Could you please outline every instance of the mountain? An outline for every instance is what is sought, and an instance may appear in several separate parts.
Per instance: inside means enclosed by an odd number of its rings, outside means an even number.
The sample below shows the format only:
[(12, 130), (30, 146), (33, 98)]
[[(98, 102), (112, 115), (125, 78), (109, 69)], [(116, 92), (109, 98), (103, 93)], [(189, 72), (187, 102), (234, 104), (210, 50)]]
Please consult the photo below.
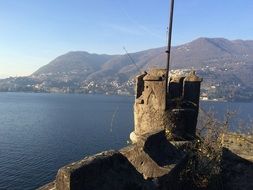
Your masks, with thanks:
[(84, 78), (100, 69), (102, 65), (113, 57), (114, 56), (106, 55), (90, 54), (87, 52), (76, 51), (74, 52), (70, 52), (66, 54), (60, 56), (55, 59), (48, 64), (40, 68), (35, 72), (32, 74), (35, 76), (51, 73), (52, 74), (67, 73), (70, 75), (74, 73), (79, 75), (80, 77)]
[[(102, 80), (105, 78), (112, 78), (116, 77), (120, 75), (125, 75), (128, 77), (124, 80), (128, 80), (130, 76), (139, 72), (136, 66), (131, 61), (128, 55), (106, 55), (90, 54), (86, 52), (70, 52), (60, 56), (55, 59), (32, 74), (33, 77), (38, 77), (48, 75), (57, 77), (60, 74), (67, 75), (72, 78), (77, 76), (87, 80)], [(164, 52), (163, 48), (159, 48), (157, 49), (149, 50), (131, 54), (130, 55), (136, 63), (140, 68), (151, 62), (153, 58), (158, 57)]]
[[(73, 74), (85, 80), (93, 80), (97, 81), (102, 80), (105, 78), (114, 78), (121, 75), (124, 75), (126, 80), (135, 75), (141, 70), (142, 71), (152, 67), (165, 67), (166, 59), (165, 48), (156, 48), (158, 49), (153, 49), (130, 54), (135, 63), (134, 65), (127, 55), (104, 55), (90, 54), (86, 52), (70, 52), (57, 58), (34, 73), (32, 76), (48, 75), (48, 74), (56, 76), (59, 74), (66, 74), (70, 76)], [(232, 41), (222, 38), (200, 38), (189, 43), (178, 46), (172, 48), (172, 69), (183, 69), (188, 68), (201, 69), (207, 67), (219, 67), (234, 66), (237, 64), (243, 63), (247, 64), (253, 62), (253, 41), (246, 41), (238, 40)]]
[[(33, 89), (39, 89), (44, 91), (61, 90), (64, 92), (93, 92), (97, 93), (110, 92), (115, 93), (132, 91), (133, 81), (134, 76), (142, 71), (155, 67), (165, 67), (166, 61), (165, 47), (147, 50), (127, 55), (107, 55), (91, 54), (87, 52), (77, 51), (67, 53), (58, 57), (46, 65), (37, 70), (30, 76), (23, 78), (13, 78), (0, 80), (0, 90), (6, 89), (11, 90), (24, 85)], [(238, 40), (231, 41), (223, 38), (199, 38), (191, 42), (178, 46), (172, 47), (171, 66), (172, 70), (179, 69), (195, 69), (204, 78), (203, 89), (203, 93), (209, 92), (210, 87), (219, 89), (219, 86), (228, 87), (229, 94), (241, 94), (241, 91), (247, 91), (246, 95), (241, 95), (247, 97), (252, 96), (251, 89), (253, 89), (253, 78), (251, 73), (253, 72), (253, 41), (249, 40), (248, 41)], [(221, 92), (223, 88), (220, 87), (218, 99), (226, 95), (227, 91)], [(134, 63), (130, 60), (134, 60)]]

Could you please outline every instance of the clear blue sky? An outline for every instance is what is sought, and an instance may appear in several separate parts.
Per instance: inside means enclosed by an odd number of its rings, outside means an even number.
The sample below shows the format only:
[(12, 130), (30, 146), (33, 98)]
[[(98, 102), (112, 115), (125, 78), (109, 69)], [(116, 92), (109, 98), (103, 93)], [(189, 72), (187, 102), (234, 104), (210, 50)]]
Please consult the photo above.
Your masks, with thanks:
[[(69, 51), (80, 50), (87, 51), (93, 53), (120, 54), (124, 54), (122, 47), (125, 46), (129, 52), (133, 52), (166, 45), (166, 28), (168, 24), (169, 6), (169, 0), (0, 0), (0, 78), (11, 76), (29, 75), (41, 66), (46, 64), (59, 55)], [(172, 44), (177, 45), (182, 44), (193, 40), (199, 37), (224, 37), (230, 39), (253, 39), (253, 0), (175, 0), (175, 15)]]

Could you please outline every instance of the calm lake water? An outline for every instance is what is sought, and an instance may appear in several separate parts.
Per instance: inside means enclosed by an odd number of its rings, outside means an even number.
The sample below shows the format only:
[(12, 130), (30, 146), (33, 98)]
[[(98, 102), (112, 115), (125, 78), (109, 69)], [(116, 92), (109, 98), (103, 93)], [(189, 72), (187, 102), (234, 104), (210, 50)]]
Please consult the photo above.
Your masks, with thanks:
[[(126, 145), (129, 137), (129, 133), (133, 130), (133, 97), (129, 97), (90, 95), (43, 94), (25, 93), (0, 93), (0, 190), (8, 189), (12, 190), (19, 189), (35, 189), (54, 179), (57, 171), (60, 167), (71, 162), (79, 160), (88, 155), (110, 149), (118, 149)], [(220, 115), (228, 110), (237, 110), (240, 117), (249, 120), (253, 117), (253, 103), (233, 103), (211, 102), (202, 102), (201, 105), (205, 110), (212, 110), (216, 112)]]

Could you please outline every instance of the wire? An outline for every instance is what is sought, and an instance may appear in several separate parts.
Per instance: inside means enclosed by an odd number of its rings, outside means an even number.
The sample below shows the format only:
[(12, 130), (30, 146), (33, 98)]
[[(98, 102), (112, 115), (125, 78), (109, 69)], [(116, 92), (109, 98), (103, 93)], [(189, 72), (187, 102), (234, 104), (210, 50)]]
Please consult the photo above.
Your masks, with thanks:
[(139, 67), (137, 65), (134, 60), (130, 55), (124, 46), (123, 47), (124, 51), (125, 51), (127, 56), (128, 56), (132, 63), (133, 64), (136, 66), (137, 70), (141, 73), (141, 71)]

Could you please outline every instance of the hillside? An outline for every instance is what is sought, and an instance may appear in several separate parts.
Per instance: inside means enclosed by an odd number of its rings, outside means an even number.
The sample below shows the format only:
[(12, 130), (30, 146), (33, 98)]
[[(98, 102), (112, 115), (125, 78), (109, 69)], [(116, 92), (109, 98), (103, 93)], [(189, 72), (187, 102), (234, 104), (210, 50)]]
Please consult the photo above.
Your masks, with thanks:
[[(166, 59), (165, 48), (160, 48), (152, 49), (130, 54), (136, 64), (133, 64), (127, 55), (107, 55), (91, 54), (87, 52), (75, 51), (59, 56), (48, 64), (40, 68), (30, 76), (21, 78), (11, 78), (0, 81), (0, 91), (14, 91), (23, 89), (34, 91), (50, 91), (92, 93), (121, 93), (125, 94), (132, 93), (133, 79), (135, 75), (152, 67), (165, 67), (166, 63)], [(195, 69), (204, 79), (202, 92), (205, 97), (207, 93), (209, 98), (228, 99), (234, 99), (234, 96), (240, 96), (235, 99), (247, 100), (253, 98), (253, 78), (251, 74), (253, 70), (253, 41), (236, 40), (232, 41), (222, 38), (199, 38), (191, 42), (178, 46), (172, 48), (172, 60), (171, 67), (173, 70), (178, 69)]]

